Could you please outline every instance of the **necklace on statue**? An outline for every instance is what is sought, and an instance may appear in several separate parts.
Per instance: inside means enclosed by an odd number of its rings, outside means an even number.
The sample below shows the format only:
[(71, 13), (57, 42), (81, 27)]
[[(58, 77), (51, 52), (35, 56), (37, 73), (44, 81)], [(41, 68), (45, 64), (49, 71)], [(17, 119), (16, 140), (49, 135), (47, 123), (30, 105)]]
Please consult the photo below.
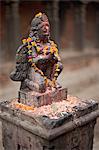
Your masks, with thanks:
[[(28, 37), (29, 38), (25, 39), (22, 40), (23, 44), (27, 44), (28, 52), (28, 61), (34, 69), (35, 71), (36, 72), (37, 72), (42, 75), (45, 81), (46, 85), (48, 84), (48, 79), (47, 78), (41, 70), (37, 68), (36, 64), (33, 62), (33, 52), (32, 48), (33, 46), (36, 50), (38, 55), (41, 53), (43, 53), (45, 55), (48, 53), (54, 54), (58, 59), (60, 59), (58, 53), (57, 45), (52, 41), (50, 40), (48, 45), (42, 45), (38, 42), (32, 40), (32, 38)], [(56, 64), (56, 67), (54, 76), (53, 80), (55, 83), (58, 76), (58, 72), (60, 71), (59, 68), (58, 64)]]

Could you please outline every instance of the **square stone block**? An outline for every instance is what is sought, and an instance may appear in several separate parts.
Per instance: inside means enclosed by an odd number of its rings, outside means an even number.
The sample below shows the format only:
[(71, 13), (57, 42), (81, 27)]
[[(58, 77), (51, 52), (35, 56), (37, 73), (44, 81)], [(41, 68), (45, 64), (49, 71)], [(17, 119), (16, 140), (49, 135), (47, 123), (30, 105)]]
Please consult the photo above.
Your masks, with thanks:
[(29, 92), (19, 91), (19, 102), (23, 104), (29, 105), (29, 106), (33, 105), (37, 107), (43, 106), (44, 105), (48, 105), (52, 103), (52, 102), (56, 102), (61, 101), (67, 98), (67, 90), (65, 87), (64, 89), (62, 88), (58, 89), (54, 90), (56, 91), (51, 91), (43, 93), (31, 92)]

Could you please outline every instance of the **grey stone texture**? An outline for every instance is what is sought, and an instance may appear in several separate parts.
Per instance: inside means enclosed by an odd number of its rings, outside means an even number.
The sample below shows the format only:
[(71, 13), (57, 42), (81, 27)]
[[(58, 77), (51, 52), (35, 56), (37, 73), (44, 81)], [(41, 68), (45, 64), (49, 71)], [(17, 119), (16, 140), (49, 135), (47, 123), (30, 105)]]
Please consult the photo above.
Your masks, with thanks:
[(11, 103), (6, 101), (0, 104), (0, 118), (2, 121), (2, 128), (3, 142), (4, 150), (92, 150), (93, 146), (94, 128), (95, 122), (96, 124), (96, 119), (99, 115), (98, 105), (99, 104), (92, 100), (90, 101), (86, 101), (85, 103), (85, 107), (74, 107), (75, 111), (72, 113), (63, 117), (64, 118), (60, 117), (57, 119), (51, 119), (46, 117), (36, 116), (31, 115), (31, 113), (27, 112), (26, 113), (22, 111), (16, 109), (12, 109), (9, 104)]
[(45, 93), (47, 92), (43, 93), (33, 92), (34, 91), (30, 92), (19, 91), (19, 102), (21, 102), (23, 104), (30, 105), (28, 106), (34, 105), (35, 107), (39, 107), (45, 105), (51, 104), (53, 101), (56, 102), (60, 101), (67, 98), (67, 90), (66, 88), (62, 89), (64, 88), (60, 88), (54, 91), (52, 91)]

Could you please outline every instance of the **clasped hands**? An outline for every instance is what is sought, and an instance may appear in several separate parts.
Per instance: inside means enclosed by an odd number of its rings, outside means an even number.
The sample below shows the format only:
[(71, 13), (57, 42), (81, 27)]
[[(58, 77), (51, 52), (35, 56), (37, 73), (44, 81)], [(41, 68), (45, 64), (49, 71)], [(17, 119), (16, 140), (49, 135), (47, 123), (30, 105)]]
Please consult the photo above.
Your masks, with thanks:
[(41, 63), (46, 63), (48, 61), (53, 61), (57, 62), (58, 61), (57, 57), (54, 56), (54, 53), (49, 53), (45, 55), (43, 54), (38, 55), (34, 60), (34, 61), (36, 64)]
[(52, 88), (50, 87), (56, 88), (56, 80), (52, 79), (54, 80), (51, 80), (47, 78), (46, 81), (46, 86)]

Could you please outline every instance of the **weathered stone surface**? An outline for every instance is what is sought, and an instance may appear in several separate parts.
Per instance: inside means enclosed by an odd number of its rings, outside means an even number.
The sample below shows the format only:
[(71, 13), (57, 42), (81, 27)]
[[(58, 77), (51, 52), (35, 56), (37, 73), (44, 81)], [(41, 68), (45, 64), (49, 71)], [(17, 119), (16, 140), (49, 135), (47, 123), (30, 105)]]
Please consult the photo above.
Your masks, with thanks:
[(27, 91), (27, 96), (29, 91), (30, 92), (35, 91), (35, 92), (42, 93), (47, 91), (47, 89), (50, 89), (62, 87), (56, 82), (59, 75), (63, 69), (63, 66), (61, 62), (57, 45), (50, 39), (50, 25), (47, 16), (43, 13), (39, 12), (41, 13), (36, 14), (32, 20), (30, 27), (30, 31), (28, 37), (28, 38), (22, 40), (23, 42), (21, 46), (17, 49), (16, 54), (16, 67), (14, 71), (10, 74), (10, 78), (14, 81), (20, 81), (21, 83), (20, 90), (24, 91), (26, 93)]
[(62, 89), (64, 88), (61, 88), (57, 89), (54, 91), (47, 92), (43, 93), (31, 92), (27, 92), (19, 91), (19, 102), (23, 104), (30, 105), (30, 106), (33, 105), (37, 107), (39, 107), (43, 105), (47, 105), (52, 103), (53, 101), (56, 102), (63, 100), (67, 98), (67, 90), (66, 88)]
[(11, 102), (5, 102), (0, 104), (0, 118), (2, 122), (3, 130), (2, 128), (3, 138), (3, 143), (5, 150), (43, 150), (73, 150), (92, 150), (93, 144), (94, 128), (95, 122), (96, 124), (96, 119), (99, 115), (98, 105), (96, 102), (92, 101), (86, 102), (85, 109), (80, 108), (82, 107), (76, 108), (75, 113), (69, 114), (71, 113), (65, 113), (65, 114), (62, 118), (61, 116), (57, 119), (51, 119), (46, 116), (34, 116), (28, 111), (23, 111), (11, 108), (9, 104)]
[(62, 116), (58, 119), (50, 119), (49, 117), (45, 116), (40, 117), (37, 119), (41, 122), (42, 126), (48, 129), (52, 129), (60, 126), (65, 123), (70, 121), (70, 119), (71, 121), (73, 117), (72, 114), (68, 113), (67, 113), (63, 116)]
[[(42, 132), (44, 132), (46, 136), (46, 139), (45, 137), (43, 138), (36, 134), (35, 133), (35, 129), (34, 125), (30, 128), (29, 124), (28, 124), (23, 123), (23, 126), (17, 125), (13, 122), (3, 121), (3, 137), (5, 150), (18, 150), (22, 149), (29, 150), (41, 150), (45, 148), (46, 149), (50, 150), (50, 148), (57, 150), (61, 150), (66, 149), (71, 150), (92, 150), (93, 140), (93, 131), (95, 123), (95, 119), (82, 126), (78, 126), (74, 128), (72, 128), (63, 132), (63, 134), (61, 133), (60, 135), (53, 138), (53, 135), (48, 134), (51, 132), (52, 132), (55, 134), (53, 130), (49, 132), (48, 130), (47, 133), (48, 131), (47, 135), (45, 131), (44, 128)], [(25, 127), (28, 125), (28, 131)], [(53, 139), (52, 140), (48, 140), (49, 137)], [(67, 127), (69, 128), (69, 123)], [(59, 131), (60, 133), (60, 128)]]

